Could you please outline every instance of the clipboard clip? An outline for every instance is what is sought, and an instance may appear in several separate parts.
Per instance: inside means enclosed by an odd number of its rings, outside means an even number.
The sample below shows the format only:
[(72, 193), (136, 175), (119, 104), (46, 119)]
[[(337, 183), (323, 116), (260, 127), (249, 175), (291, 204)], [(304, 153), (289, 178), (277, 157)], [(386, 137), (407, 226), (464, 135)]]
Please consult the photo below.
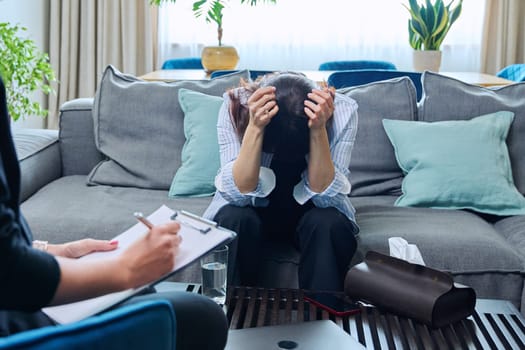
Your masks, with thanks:
[[(175, 220), (182, 224), (191, 228), (198, 231), (203, 234), (206, 234), (212, 230), (212, 227), (216, 227), (217, 225), (215, 222), (202, 218), (194, 214), (184, 211), (175, 211), (173, 215), (169, 218), (172, 220)], [(181, 219), (182, 215), (186, 216), (196, 221), (205, 225), (206, 226), (201, 226), (193, 223), (189, 221)]]

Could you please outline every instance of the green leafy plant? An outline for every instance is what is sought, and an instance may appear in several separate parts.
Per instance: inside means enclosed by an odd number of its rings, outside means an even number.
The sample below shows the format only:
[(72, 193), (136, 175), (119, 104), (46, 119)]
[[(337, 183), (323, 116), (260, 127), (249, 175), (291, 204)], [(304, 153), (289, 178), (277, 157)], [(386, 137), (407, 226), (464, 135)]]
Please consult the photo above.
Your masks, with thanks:
[(463, 0), (459, 0), (456, 6), (452, 8), (452, 4), (457, 0), (451, 0), (449, 4), (445, 5), (443, 0), (436, 0), (433, 2), (430, 0), (421, 1), (422, 4), (419, 4), (418, 0), (409, 0), (409, 6), (403, 5), (409, 12), (411, 17), (408, 22), (409, 38), (409, 42), (412, 48), (416, 50), (440, 50), (441, 45), (452, 25), (458, 18), (461, 12)]
[(6, 89), (8, 111), (13, 121), (33, 115), (45, 117), (49, 113), (37, 102), (32, 100), (33, 91), (41, 91), (46, 94), (54, 92), (49, 83), (56, 81), (55, 74), (50, 64), (48, 55), (40, 51), (32, 40), (23, 37), (23, 33), (27, 29), (18, 25), (14, 25), (4, 22), (0, 24), (0, 74), (3, 78)]
[[(198, 0), (193, 3), (193, 12), (196, 18), (204, 16), (207, 23), (214, 23), (217, 25), (218, 43), (219, 46), (222, 46), (223, 20), (223, 10), (229, 0)], [(276, 3), (276, 0), (240, 0), (242, 4), (246, 3), (252, 6), (256, 6), (258, 2)], [(169, 2), (176, 3), (176, 0), (150, 0), (150, 4), (159, 6), (158, 5)]]

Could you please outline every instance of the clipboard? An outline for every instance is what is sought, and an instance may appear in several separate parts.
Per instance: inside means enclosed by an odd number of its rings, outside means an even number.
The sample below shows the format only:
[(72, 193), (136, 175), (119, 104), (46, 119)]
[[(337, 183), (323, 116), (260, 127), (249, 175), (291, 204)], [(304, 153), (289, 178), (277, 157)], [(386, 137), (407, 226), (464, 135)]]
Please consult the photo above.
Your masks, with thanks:
[[(98, 297), (72, 303), (44, 308), (41, 310), (58, 324), (69, 324), (86, 318), (104, 311), (127, 300), (148, 288), (154, 286), (187, 266), (218, 246), (226, 244), (236, 237), (235, 232), (219, 226), (214, 222), (185, 211), (176, 211), (164, 205), (148, 216), (148, 220), (155, 225), (163, 224), (173, 219), (180, 223), (181, 228), (178, 234), (183, 238), (178, 254), (175, 259), (174, 267), (171, 272), (152, 282), (141, 287), (108, 294)], [(120, 255), (131, 244), (146, 234), (149, 230), (140, 221), (113, 239), (120, 241), (118, 249), (108, 252), (95, 252), (78, 259), (82, 260), (97, 259)]]

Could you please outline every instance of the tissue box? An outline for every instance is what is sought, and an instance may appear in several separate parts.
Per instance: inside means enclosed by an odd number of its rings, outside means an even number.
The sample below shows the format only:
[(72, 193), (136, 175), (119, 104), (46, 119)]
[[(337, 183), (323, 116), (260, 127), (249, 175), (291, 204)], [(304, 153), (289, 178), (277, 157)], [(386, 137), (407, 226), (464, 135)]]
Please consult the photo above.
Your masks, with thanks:
[(363, 262), (351, 268), (348, 272), (345, 279), (345, 293), (354, 300), (361, 300), (393, 313), (415, 319), (432, 327), (437, 328), (456, 322), (471, 315), (474, 311), (476, 299), (475, 291), (471, 288), (454, 282), (451, 276), (447, 273), (378, 253), (369, 250)]

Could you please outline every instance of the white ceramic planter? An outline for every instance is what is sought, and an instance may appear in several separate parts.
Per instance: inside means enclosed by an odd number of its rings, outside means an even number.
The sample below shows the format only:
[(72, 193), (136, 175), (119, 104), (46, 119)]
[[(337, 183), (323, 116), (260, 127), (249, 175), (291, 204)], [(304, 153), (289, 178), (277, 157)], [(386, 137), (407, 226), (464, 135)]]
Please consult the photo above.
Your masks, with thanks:
[(418, 72), (422, 72), (426, 70), (437, 72), (439, 72), (440, 67), (441, 63), (442, 53), (441, 51), (433, 50), (413, 50), (413, 62), (414, 70)]

